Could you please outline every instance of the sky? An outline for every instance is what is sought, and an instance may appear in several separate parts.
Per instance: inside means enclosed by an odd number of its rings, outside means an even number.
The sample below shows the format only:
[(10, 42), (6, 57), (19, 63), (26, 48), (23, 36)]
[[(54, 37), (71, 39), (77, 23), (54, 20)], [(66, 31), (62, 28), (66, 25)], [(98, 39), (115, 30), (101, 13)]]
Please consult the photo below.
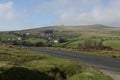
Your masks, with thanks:
[(17, 30), (27, 29), (34, 28), (42, 27), (46, 26), (50, 26), (71, 25), (84, 25), (101, 24), (111, 26), (115, 26), (119, 27), (120, 25), (120, 0), (0, 0), (0, 31)]

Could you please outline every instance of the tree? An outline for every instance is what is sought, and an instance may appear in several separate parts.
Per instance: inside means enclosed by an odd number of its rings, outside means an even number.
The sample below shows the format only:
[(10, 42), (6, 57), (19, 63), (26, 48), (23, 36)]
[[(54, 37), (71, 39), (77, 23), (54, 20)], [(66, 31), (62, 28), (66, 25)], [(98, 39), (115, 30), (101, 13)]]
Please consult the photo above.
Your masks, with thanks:
[(60, 38), (59, 41), (61, 43), (63, 43), (67, 41), (65, 38)]
[(94, 40), (88, 39), (86, 40), (81, 44), (81, 43), (77, 46), (81, 49), (88, 50), (101, 50), (106, 49), (111, 50), (112, 48), (108, 46), (104, 46), (103, 43), (103, 39), (101, 39), (101, 41)]
[(35, 46), (40, 47), (44, 46), (44, 43), (42, 42), (37, 42), (35, 45)]

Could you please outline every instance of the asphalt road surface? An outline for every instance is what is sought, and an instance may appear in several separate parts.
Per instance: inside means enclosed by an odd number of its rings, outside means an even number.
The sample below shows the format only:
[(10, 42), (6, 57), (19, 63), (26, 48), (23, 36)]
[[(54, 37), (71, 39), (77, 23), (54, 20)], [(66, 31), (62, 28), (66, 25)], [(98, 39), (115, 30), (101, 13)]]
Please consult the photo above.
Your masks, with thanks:
[(33, 50), (34, 51), (41, 52), (45, 54), (49, 54), (50, 55), (64, 58), (76, 61), (79, 61), (87, 65), (100, 69), (105, 70), (109, 70), (117, 72), (120, 72), (120, 59), (114, 58), (105, 57), (101, 56), (90, 55), (86, 54), (81, 54), (69, 52), (66, 52), (58, 50), (53, 50), (42, 48), (30, 47), (29, 49)]

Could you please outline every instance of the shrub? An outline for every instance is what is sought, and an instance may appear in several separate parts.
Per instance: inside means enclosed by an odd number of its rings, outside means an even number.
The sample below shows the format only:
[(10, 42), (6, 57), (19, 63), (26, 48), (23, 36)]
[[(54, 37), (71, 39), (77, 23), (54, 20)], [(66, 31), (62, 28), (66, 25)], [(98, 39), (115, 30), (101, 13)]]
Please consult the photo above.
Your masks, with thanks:
[(44, 46), (44, 43), (42, 42), (37, 42), (35, 45), (35, 46), (40, 47)]
[(64, 38), (60, 38), (59, 41), (61, 43), (67, 42), (68, 41)]
[(88, 39), (89, 40), (86, 40), (81, 44), (82, 43), (78, 44), (78, 46), (80, 49), (89, 50), (105, 50), (103, 49), (111, 50), (112, 48), (108, 46), (104, 46), (103, 44), (103, 40), (100, 41)]

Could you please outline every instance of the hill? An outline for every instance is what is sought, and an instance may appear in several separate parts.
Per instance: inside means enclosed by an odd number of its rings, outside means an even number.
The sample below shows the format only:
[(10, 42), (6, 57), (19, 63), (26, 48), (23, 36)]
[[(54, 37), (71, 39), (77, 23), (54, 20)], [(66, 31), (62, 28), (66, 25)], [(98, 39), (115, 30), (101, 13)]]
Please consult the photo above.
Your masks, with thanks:
[[(93, 25), (89, 25), (79, 26), (52, 26), (44, 27), (33, 29), (24, 30), (16, 31), (11, 31), (4, 33), (0, 33), (0, 42), (3, 43), (7, 42), (12, 44), (29, 46), (50, 47), (48, 46), (55, 47), (63, 48), (74, 49), (80, 49), (80, 50), (84, 49), (86, 54), (86, 50), (88, 49), (88, 44), (89, 46), (90, 50), (91, 49), (95, 48), (94, 49), (92, 53), (93, 53), (97, 50), (101, 49), (104, 51), (98, 51), (99, 54), (102, 55), (114, 57), (120, 57), (120, 35), (120, 27), (111, 27), (103, 25), (97, 24)], [(9, 37), (10, 36), (15, 39), (17, 40), (20, 36), (21, 40), (15, 41), (7, 41)], [(102, 47), (96, 48), (96, 44), (102, 43)], [(55, 40), (58, 40), (58, 43), (54, 43)], [(90, 44), (92, 47), (90, 48)], [(28, 34), (29, 32), (29, 35), (25, 35)], [(97, 54), (96, 52), (95, 54)], [(87, 43), (87, 46), (86, 44)], [(86, 48), (85, 46), (86, 45)], [(110, 51), (111, 50), (113, 51)], [(109, 53), (111, 54), (108, 54)]]
[(33, 29), (24, 30), (16, 31), (11, 31), (14, 33), (27, 33), (28, 32), (34, 35), (38, 35), (47, 30), (51, 30), (58, 31), (58, 34), (63, 35), (68, 35), (66, 34), (73, 35), (74, 35), (86, 37), (90, 37), (94, 36), (99, 37), (119, 37), (120, 32), (120, 28), (118, 27), (111, 27), (98, 24), (94, 24), (96, 25), (91, 25), (77, 26), (52, 26), (44, 27)]

